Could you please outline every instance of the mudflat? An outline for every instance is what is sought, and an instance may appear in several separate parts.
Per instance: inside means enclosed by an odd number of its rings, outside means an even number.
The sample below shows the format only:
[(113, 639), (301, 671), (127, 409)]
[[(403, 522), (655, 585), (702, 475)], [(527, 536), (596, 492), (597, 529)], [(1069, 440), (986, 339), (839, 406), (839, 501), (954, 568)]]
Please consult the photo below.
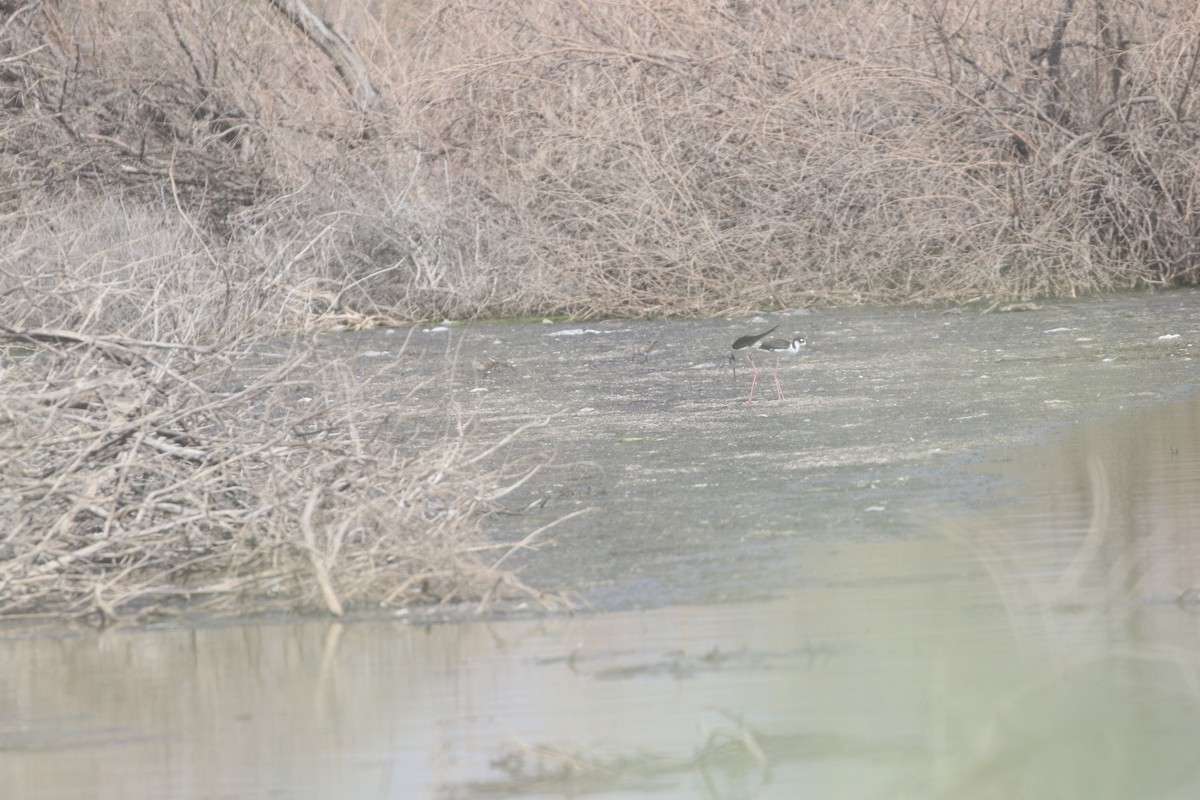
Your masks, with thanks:
[[(379, 392), (428, 408), (431, 430), (461, 429), (479, 441), (499, 441), (523, 424), (531, 426), (494, 453), (493, 462), (520, 465), (521, 484), (493, 502), (485, 524), (497, 542), (527, 541), (503, 562), (534, 588), (572, 598), (578, 606), (603, 610), (759, 598), (806, 580), (788, 545), (795, 542), (923, 535), (916, 512), (986, 497), (990, 479), (963, 466), (1003, 447), (1031, 444), (1071, 424), (1193, 394), (1200, 385), (1195, 358), (1200, 337), (1200, 291), (1183, 290), (1028, 304), (1010, 310), (882, 308), (832, 309), (702, 321), (616, 321), (462, 325), (320, 336), (316, 358), (340, 357), (380, 384)], [(735, 338), (777, 326), (780, 337), (805, 336), (808, 345), (797, 357), (779, 359), (779, 379), (786, 401), (777, 400), (770, 357), (757, 359), (762, 372), (753, 403), (745, 403), (753, 373), (743, 358), (731, 366), (728, 351)], [(496, 613), (520, 612), (496, 603)]]

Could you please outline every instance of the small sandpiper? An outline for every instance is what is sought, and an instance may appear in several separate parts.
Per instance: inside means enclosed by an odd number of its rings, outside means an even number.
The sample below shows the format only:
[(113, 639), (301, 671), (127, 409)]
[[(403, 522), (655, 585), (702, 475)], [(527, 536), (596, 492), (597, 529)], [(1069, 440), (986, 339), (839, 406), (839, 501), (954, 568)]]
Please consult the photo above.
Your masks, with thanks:
[(494, 358), (486, 353), (482, 353), (482, 357), (472, 360), (472, 366), (478, 375), (486, 375), (495, 370), (502, 367), (507, 367), (511, 368), (512, 365)]
[(635, 343), (631, 350), (631, 360), (635, 360), (640, 355), (644, 361), (648, 360), (648, 354), (658, 345), (658, 340), (643, 340)]
[[(778, 328), (778, 324), (770, 329), (760, 334), (743, 336), (733, 341), (730, 358), (732, 363), (738, 355), (745, 355), (754, 372), (751, 388), (746, 402), (751, 404), (759, 374), (759, 370), (751, 357), (751, 353), (759, 352), (777, 356), (795, 356), (806, 344), (806, 339), (797, 335), (790, 340), (776, 338), (772, 339), (766, 338)], [(777, 396), (780, 401), (785, 401), (778, 378), (778, 360), (776, 360), (773, 372), (774, 381), (777, 391)]]

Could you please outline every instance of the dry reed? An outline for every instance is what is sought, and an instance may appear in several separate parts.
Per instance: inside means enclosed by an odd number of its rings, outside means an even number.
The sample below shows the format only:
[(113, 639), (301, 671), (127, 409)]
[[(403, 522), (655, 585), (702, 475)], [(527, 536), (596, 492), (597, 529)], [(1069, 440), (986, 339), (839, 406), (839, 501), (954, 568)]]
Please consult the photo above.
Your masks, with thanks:
[(424, 16), (354, 3), (323, 7), (369, 62), (382, 98), (365, 112), (352, 102), (329, 63), (267, 4), (166, 0), (160, 5), (25, 3), (3, 23), (6, 41), (4, 189), (0, 201), (20, 215), (53, 212), (76, 196), (117, 195), (131, 212), (191, 217), (212, 259), (270, 273), (283, 325), (349, 312), (369, 320), (538, 314), (703, 314), (820, 302), (939, 301), (1069, 294), (1196, 281), (1196, 79), (1200, 11), (1177, 2), (796, 3), (789, 0), (737, 5), (701, 0), (473, 4), (455, 0), (432, 5)]
[(478, 512), (513, 476), (484, 466), (495, 446), (477, 443), (462, 435), (425, 442), (414, 437), (416, 411), (398, 413), (363, 390), (370, 382), (345, 374), (337, 364), (315, 364), (306, 348), (270, 353), (233, 343), (217, 346), (177, 345), (63, 331), (2, 329), (0, 337), (10, 352), (0, 386), (0, 452), (4, 479), (0, 486), (0, 614), (76, 616), (100, 623), (135, 615), (143, 618), (184, 609), (226, 614), (280, 609), (343, 612), (528, 592), (515, 579), (493, 570), (499, 546), (479, 547)]

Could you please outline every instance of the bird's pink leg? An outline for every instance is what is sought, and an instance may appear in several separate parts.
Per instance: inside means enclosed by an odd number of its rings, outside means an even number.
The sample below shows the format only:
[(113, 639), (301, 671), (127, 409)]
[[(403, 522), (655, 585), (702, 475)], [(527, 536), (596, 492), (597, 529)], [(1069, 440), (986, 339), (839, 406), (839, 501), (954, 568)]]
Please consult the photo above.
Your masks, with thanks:
[(751, 388), (746, 403), (752, 403), (755, 388), (759, 375), (759, 371), (757, 367), (749, 356), (747, 356), (747, 360), (751, 365), (754, 371)]
[(778, 368), (777, 364), (773, 373), (774, 380), (777, 391), (777, 396), (779, 401), (786, 401), (782, 393), (778, 376)]

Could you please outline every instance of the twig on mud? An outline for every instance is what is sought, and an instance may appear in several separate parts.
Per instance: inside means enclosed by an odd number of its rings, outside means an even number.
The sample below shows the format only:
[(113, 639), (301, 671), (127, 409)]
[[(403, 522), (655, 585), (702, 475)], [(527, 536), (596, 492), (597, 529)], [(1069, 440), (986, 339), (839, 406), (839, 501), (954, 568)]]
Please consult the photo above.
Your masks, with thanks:
[(501, 587), (507, 587), (519, 596), (530, 597), (537, 601), (542, 608), (548, 611), (559, 609), (571, 609), (575, 607), (572, 602), (560, 595), (538, 592), (520, 580), (511, 573), (502, 573), (484, 595), (474, 609), (474, 613), (478, 615), (483, 613)]
[(586, 513), (599, 510), (595, 507), (587, 507), (573, 512), (557, 519), (533, 531), (518, 543), (511, 545), (509, 550), (505, 553), (491, 565), (493, 569), (498, 569), (503, 562), (516, 551), (529, 548), (533, 540), (546, 531), (568, 520)]
[(325, 557), (319, 552), (314, 531), (312, 517), (322, 498), (322, 489), (318, 486), (311, 489), (300, 518), (300, 524), (318, 585), (327, 608), (335, 616), (340, 617), (344, 615), (344, 609), (332, 586)]
[(561, 409), (542, 420), (528, 423), (519, 427), (505, 436), (493, 445), (465, 461), (466, 465), (473, 465), (484, 459), (511, 442), (529, 430), (548, 426), (552, 420), (566, 413), (566, 409)]
[(168, 342), (134, 339), (125, 337), (102, 335), (88, 335), (74, 331), (51, 329), (18, 329), (0, 325), (0, 333), (16, 339), (30, 343), (40, 342), (56, 344), (80, 344), (96, 347), (114, 347), (129, 350), (151, 349), (172, 350), (183, 350), (201, 354), (210, 354), (218, 351), (220, 347), (177, 342)]
[(537, 474), (544, 465), (538, 464), (533, 467), (523, 476), (513, 483), (499, 488), (494, 491), (482, 499), (489, 501), (493, 501), (502, 498), (518, 488)]

